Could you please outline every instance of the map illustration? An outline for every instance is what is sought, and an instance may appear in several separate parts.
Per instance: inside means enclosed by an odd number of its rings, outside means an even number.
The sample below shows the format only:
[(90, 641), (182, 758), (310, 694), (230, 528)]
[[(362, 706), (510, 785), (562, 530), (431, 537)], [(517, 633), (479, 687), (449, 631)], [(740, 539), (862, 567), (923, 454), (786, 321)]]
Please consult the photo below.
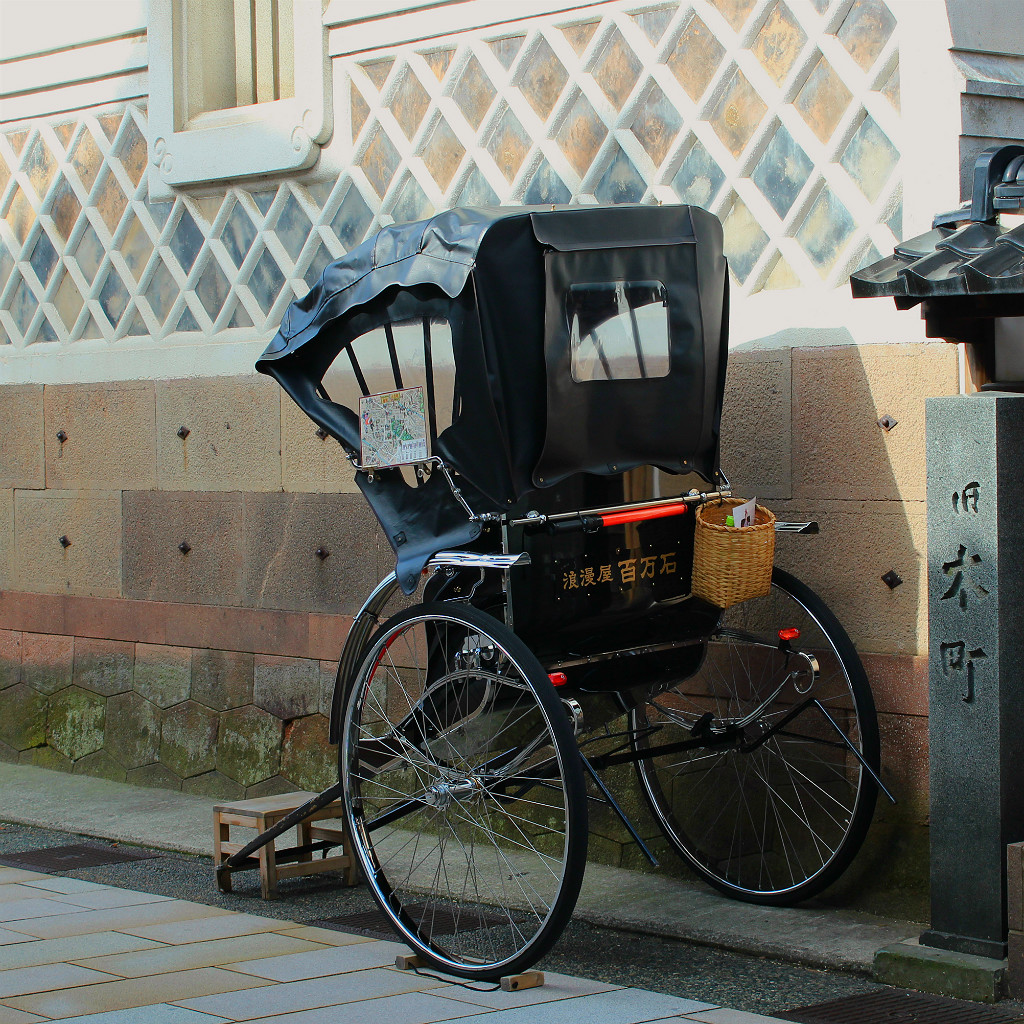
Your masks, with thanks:
[(423, 389), (419, 386), (360, 398), (360, 423), (361, 465), (365, 467), (383, 468), (425, 461), (429, 456), (428, 436)]

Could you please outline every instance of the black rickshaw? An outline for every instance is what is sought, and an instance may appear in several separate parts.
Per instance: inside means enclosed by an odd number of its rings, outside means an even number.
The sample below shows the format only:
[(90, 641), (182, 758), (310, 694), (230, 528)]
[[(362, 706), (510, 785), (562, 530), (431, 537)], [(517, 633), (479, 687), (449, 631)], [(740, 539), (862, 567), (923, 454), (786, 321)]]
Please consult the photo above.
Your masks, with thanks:
[[(362, 870), (380, 908), (424, 962), (453, 974), (484, 980), (521, 971), (549, 949), (569, 919), (580, 889), (588, 845), (588, 800), (602, 799), (615, 809), (645, 853), (650, 853), (600, 775), (629, 762), (667, 841), (712, 887), (755, 904), (790, 904), (820, 892), (848, 866), (866, 834), (878, 790), (878, 727), (864, 669), (846, 633), (822, 601), (790, 574), (769, 566), (762, 595), (734, 603), (698, 596), (691, 585), (696, 515), (731, 495), (717, 460), (728, 332), (728, 274), (718, 219), (694, 207), (611, 207), (454, 209), (426, 221), (389, 227), (326, 268), (318, 285), (292, 306), (257, 368), (273, 376), (318, 426), (341, 444), (396, 556), (396, 568), (370, 594), (354, 622), (339, 665), (331, 719), (347, 823)], [(396, 598), (401, 610), (380, 622), (385, 603)], [(775, 529), (811, 532), (814, 524), (776, 524)]]

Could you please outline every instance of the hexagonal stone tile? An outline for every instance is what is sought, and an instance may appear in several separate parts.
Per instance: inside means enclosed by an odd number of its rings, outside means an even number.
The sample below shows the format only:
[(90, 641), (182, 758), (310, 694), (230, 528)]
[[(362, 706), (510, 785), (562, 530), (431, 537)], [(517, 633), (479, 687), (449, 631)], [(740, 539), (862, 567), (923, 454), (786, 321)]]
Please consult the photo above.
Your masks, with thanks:
[(22, 752), (19, 759), (21, 763), (52, 770), (72, 772), (74, 767), (74, 762), (58, 751), (49, 746), (40, 746)]
[(319, 792), (338, 781), (336, 749), (329, 744), (327, 717), (317, 714), (296, 720), (285, 727), (285, 737), (281, 757), (281, 774), (300, 789)]
[(45, 729), (47, 713), (47, 698), (22, 682), (4, 690), (3, 705), (4, 712), (0, 717), (0, 740), (19, 751), (38, 746), (45, 742)]
[(136, 692), (126, 692), (108, 698), (105, 749), (126, 769), (141, 767), (157, 760), (160, 744), (161, 710)]
[(282, 719), (289, 720), (312, 714), (316, 711), (319, 703), (319, 661), (305, 659), (259, 655), (255, 657), (254, 672), (254, 704)]
[(296, 788), (295, 784), (282, 776), (278, 775), (246, 789), (245, 797), (247, 799), (284, 794), (294, 792)]
[(72, 684), (74, 640), (72, 636), (22, 633), (22, 678), (40, 693), (53, 694)]
[(22, 634), (16, 631), (0, 630), (0, 689), (4, 689), (21, 681), (21, 648)]
[(104, 750), (99, 750), (76, 761), (73, 770), (75, 774), (82, 774), (123, 783), (126, 779), (126, 771), (124, 766)]
[(237, 800), (243, 798), (245, 793), (244, 787), (216, 770), (184, 780), (181, 791), (193, 794), (227, 800)]
[(167, 708), (189, 699), (191, 684), (192, 650), (188, 648), (137, 643), (135, 649), (134, 690), (160, 708)]
[(184, 779), (212, 770), (215, 764), (218, 717), (215, 713), (190, 700), (166, 711), (161, 730), (160, 760), (177, 775)]
[(194, 650), (192, 657), (192, 699), (214, 710), (226, 710), (251, 704), (253, 699), (253, 655), (239, 652), (212, 650)]
[(134, 652), (134, 645), (128, 642), (82, 638), (76, 638), (74, 657), (74, 684), (82, 688), (106, 696), (132, 690)]
[(144, 787), (177, 790), (181, 789), (182, 779), (164, 765), (157, 762), (127, 772), (126, 781), (130, 784)]
[(221, 716), (216, 760), (218, 771), (243, 787), (251, 786), (276, 774), (280, 766), (280, 752), (283, 726), (280, 719), (252, 705), (227, 712)]
[(57, 693), (51, 700), (46, 726), (46, 734), (49, 744), (74, 761), (103, 747), (105, 716), (105, 698), (75, 686), (71, 686)]

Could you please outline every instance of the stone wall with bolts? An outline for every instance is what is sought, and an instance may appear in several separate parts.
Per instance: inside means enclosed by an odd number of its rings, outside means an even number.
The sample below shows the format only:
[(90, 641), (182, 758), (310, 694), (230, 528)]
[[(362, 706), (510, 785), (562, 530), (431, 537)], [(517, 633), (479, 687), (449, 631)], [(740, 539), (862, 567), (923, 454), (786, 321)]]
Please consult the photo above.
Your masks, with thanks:
[[(270, 381), (243, 377), (98, 385), (14, 386), (0, 389), (0, 425), (10, 442), (0, 482), (0, 675), (0, 758), (224, 797), (327, 785), (336, 772), (327, 721), (337, 659), (352, 616), (377, 580), (392, 567), (391, 555), (340, 454)], [(886, 780), (901, 799), (896, 809), (881, 803), (868, 851), (859, 862), (872, 880), (857, 898), (868, 902), (888, 885), (908, 895), (910, 909), (924, 882), (927, 809), (927, 701), (924, 500), (924, 396), (958, 391), (957, 353), (953, 345), (935, 344), (736, 350), (730, 354), (721, 459), (738, 492), (765, 500), (782, 518), (820, 521), (819, 537), (779, 536), (776, 559), (822, 593), (862, 653), (878, 706)], [(609, 863), (642, 867), (616, 820), (596, 814), (592, 856)], [(626, 801), (654, 833), (629, 770), (614, 778)], [(881, 578), (893, 568), (904, 581), (891, 590)], [(887, 415), (898, 423), (888, 432), (877, 421)]]

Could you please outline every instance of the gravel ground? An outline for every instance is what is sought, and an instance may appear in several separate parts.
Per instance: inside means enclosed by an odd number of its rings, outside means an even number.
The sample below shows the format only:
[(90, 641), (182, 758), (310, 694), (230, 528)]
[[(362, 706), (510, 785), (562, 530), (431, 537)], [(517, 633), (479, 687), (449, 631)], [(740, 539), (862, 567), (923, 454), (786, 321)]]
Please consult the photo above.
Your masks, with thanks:
[[(536, 966), (544, 969), (701, 1000), (751, 1012), (782, 1016), (789, 1009), (887, 988), (866, 978), (837, 972), (825, 972), (665, 939), (597, 927), (573, 920), (552, 952)], [(255, 872), (234, 876), (234, 893), (221, 894), (214, 883), (211, 859), (157, 851), (158, 857), (61, 873), (74, 877), (189, 900), (222, 908), (306, 923), (376, 909), (366, 887), (344, 888), (328, 875), (284, 881), (277, 901), (262, 901)], [(30, 850), (83, 842), (99, 845), (117, 845), (58, 831), (15, 825), (0, 825), (0, 857)], [(1024, 1009), (1022, 1004), (1003, 1002), (1000, 1007)]]

